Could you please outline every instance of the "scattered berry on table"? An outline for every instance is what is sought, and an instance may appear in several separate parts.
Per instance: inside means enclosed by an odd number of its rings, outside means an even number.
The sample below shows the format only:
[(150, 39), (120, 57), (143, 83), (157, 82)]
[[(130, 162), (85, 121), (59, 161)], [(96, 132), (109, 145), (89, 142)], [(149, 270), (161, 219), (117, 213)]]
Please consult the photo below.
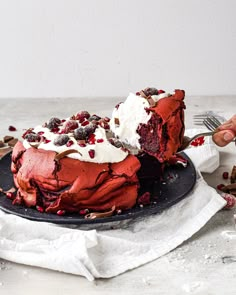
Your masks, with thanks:
[(221, 191), (224, 186), (225, 188), (225, 185), (223, 184), (218, 184), (217, 187), (217, 189)]
[(66, 213), (65, 210), (58, 210), (56, 214), (60, 216), (66, 215), (64, 214)]
[(222, 176), (224, 180), (225, 179), (228, 179), (229, 177), (229, 173), (227, 172), (223, 172)]
[(16, 131), (17, 130), (16, 127), (15, 127), (11, 125), (8, 127), (9, 132), (10, 131)]

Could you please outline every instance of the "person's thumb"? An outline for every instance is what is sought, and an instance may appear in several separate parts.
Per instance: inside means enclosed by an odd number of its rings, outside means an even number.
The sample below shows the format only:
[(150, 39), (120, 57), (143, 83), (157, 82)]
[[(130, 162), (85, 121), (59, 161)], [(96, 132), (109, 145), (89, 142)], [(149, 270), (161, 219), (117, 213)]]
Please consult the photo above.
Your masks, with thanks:
[(235, 137), (233, 133), (231, 132), (226, 131), (223, 135), (223, 139), (227, 142), (229, 142), (235, 138), (233, 137)]
[(223, 131), (224, 130), (217, 132), (213, 135), (213, 140), (218, 146), (223, 147), (225, 146), (234, 139), (235, 135), (233, 131), (231, 130), (225, 130)]

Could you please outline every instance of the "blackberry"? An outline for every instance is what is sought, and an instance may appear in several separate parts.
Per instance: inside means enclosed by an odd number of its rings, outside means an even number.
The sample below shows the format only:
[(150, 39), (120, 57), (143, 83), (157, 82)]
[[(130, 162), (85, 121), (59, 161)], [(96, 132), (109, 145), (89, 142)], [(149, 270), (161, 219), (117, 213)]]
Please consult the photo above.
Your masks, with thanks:
[(59, 118), (54, 117), (50, 119), (47, 125), (47, 127), (51, 130), (58, 127), (60, 125), (61, 121)]
[(109, 141), (112, 145), (118, 148), (119, 148), (123, 147), (122, 143), (117, 139), (115, 138), (110, 138)]
[(101, 117), (100, 117), (95, 114), (91, 116), (87, 119), (90, 121), (94, 121), (93, 120), (97, 121), (101, 119)]
[(90, 124), (86, 126), (85, 125), (84, 130), (87, 138), (90, 134), (94, 133), (97, 127), (97, 126), (93, 124)]
[(61, 134), (57, 136), (54, 140), (54, 144), (57, 146), (61, 146), (66, 144), (69, 140), (69, 136), (65, 134)]
[(28, 133), (27, 135), (26, 133), (25, 139), (29, 142), (39, 142), (41, 138), (38, 134), (34, 133)]
[(86, 133), (83, 127), (80, 127), (74, 130), (74, 136), (76, 140), (85, 140), (86, 138)]
[(149, 88), (146, 88), (142, 91), (144, 92), (146, 96), (158, 95), (158, 90), (157, 89), (152, 87), (147, 87)]

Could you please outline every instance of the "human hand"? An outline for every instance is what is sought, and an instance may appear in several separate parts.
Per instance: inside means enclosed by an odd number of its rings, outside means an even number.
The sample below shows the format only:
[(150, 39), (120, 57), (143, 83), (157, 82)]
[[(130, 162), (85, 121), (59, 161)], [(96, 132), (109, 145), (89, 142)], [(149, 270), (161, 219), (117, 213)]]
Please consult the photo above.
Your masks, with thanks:
[(236, 136), (236, 113), (233, 117), (221, 125), (215, 130), (219, 131), (213, 135), (213, 140), (218, 146), (223, 147), (230, 143)]

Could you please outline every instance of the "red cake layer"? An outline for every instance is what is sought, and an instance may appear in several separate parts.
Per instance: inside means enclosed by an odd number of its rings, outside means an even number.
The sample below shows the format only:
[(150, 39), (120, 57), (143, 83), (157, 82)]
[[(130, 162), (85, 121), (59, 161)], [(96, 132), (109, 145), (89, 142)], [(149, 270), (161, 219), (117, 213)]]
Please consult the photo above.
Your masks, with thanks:
[[(182, 143), (184, 134), (185, 127), (184, 122), (184, 113), (185, 105), (183, 101), (184, 100), (185, 92), (182, 90), (175, 90), (174, 94), (160, 99), (156, 102), (151, 105), (148, 111), (152, 112), (151, 118), (147, 124), (140, 124), (137, 133), (141, 136), (139, 141), (142, 149), (147, 153), (157, 158), (161, 163), (167, 160), (178, 151)], [(139, 93), (144, 93), (145, 98), (149, 99), (149, 95), (145, 96), (145, 91)]]
[(18, 189), (17, 196), (13, 203), (20, 203), (29, 207), (39, 205), (43, 206), (47, 212), (54, 213), (61, 209), (70, 212), (77, 212), (82, 209), (88, 209), (101, 211), (105, 210), (109, 210), (114, 206), (118, 209), (127, 209), (133, 207), (136, 202), (139, 183), (136, 174), (140, 167), (140, 163), (135, 156), (129, 155), (124, 161), (117, 163), (106, 163), (100, 164), (89, 162), (85, 162), (66, 157), (63, 158), (58, 161), (55, 161), (56, 152), (33, 148), (25, 149), (20, 141), (14, 148), (12, 158), (12, 170), (14, 177), (15, 184)]

